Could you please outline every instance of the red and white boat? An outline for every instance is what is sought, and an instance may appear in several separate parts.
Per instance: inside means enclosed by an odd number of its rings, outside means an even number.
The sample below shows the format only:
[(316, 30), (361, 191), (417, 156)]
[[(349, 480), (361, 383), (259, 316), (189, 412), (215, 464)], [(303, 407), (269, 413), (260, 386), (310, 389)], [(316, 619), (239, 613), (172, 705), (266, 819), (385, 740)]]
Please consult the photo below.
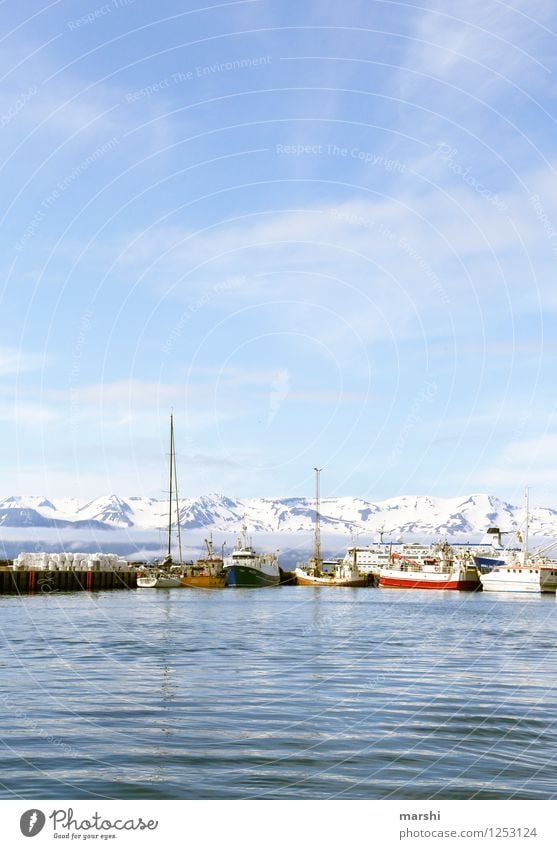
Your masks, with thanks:
[(402, 588), (475, 591), (481, 588), (479, 573), (472, 557), (464, 556), (455, 559), (453, 549), (446, 542), (432, 547), (417, 560), (400, 553), (392, 553), (389, 564), (381, 568), (379, 575), (379, 587)]

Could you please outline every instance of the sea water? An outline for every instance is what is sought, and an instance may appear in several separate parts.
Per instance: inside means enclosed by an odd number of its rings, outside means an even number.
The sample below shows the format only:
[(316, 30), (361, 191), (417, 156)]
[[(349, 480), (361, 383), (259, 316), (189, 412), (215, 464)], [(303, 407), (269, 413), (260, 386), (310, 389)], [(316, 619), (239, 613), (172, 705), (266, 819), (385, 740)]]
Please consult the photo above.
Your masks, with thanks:
[(205, 591), (192, 589), (141, 590), (0, 597), (1, 672), (0, 793), (1, 798), (186, 799), (488, 799), (492, 798), (547, 799), (557, 796), (557, 606), (553, 596), (341, 588), (272, 587)]

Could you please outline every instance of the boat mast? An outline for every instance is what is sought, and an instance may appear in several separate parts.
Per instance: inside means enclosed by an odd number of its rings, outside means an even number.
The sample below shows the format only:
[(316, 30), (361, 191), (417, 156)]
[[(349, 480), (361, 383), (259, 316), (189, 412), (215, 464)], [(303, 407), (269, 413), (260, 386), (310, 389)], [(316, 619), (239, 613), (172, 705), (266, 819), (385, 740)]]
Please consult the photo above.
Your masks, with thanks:
[(172, 460), (173, 456), (173, 414), (171, 414), (170, 421), (170, 451), (169, 474), (169, 511), (168, 534), (168, 557), (171, 557), (171, 538), (172, 518), (173, 498), (172, 500), (173, 488), (173, 464)]
[(182, 563), (183, 561), (182, 553), (181, 534), (179, 504), (178, 486), (176, 466), (176, 456), (174, 438), (174, 431), (172, 425), (172, 443), (173, 465), (175, 491), (177, 532), (179, 555), (179, 562)]
[(213, 541), (212, 536), (212, 532), (211, 530), (209, 539), (205, 539), (205, 543), (207, 548), (208, 554), (208, 556), (211, 560), (214, 556)]
[(529, 538), (529, 487), (526, 487), (525, 492), (525, 505), (526, 511), (525, 530), (524, 534), (523, 555), (523, 565), (526, 565), (528, 558), (529, 554), (528, 550)]
[(314, 470), (316, 473), (316, 499), (315, 522), (314, 558), (314, 564), (316, 569), (320, 570), (321, 562), (321, 552), (320, 529), (320, 472), (323, 470), (314, 466)]

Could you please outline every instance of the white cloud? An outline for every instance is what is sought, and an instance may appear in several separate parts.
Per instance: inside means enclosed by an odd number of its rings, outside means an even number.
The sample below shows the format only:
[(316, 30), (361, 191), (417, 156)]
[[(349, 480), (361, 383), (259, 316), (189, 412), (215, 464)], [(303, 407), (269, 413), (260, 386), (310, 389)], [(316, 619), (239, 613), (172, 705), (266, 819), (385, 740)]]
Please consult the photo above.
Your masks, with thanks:
[(527, 485), (531, 485), (542, 491), (549, 491), (553, 493), (557, 476), (557, 433), (546, 433), (533, 437), (520, 438), (511, 441), (503, 448), (500, 455), (492, 465), (483, 470), (477, 469), (478, 479), (493, 491), (499, 491), (503, 487), (509, 487), (513, 486), (519, 489)]
[(45, 367), (49, 358), (44, 354), (26, 352), (16, 348), (10, 347), (0, 347), (0, 375), (16, 375), (38, 370)]
[[(543, 20), (549, 18), (550, 8), (548, 3), (534, 0), (524, 5), (524, 15), (520, 8), (491, 0), (469, 0), (464, 4), (458, 0), (435, 0), (418, 17), (412, 35), (417, 41), (408, 49), (405, 65), (437, 79), (455, 82), (481, 96), (491, 85), (508, 82), (515, 86), (523, 83), (526, 76), (539, 77), (546, 69), (542, 61), (540, 44), (545, 34)], [(416, 78), (405, 77), (407, 88), (417, 84)]]
[(46, 424), (52, 423), (58, 420), (60, 416), (59, 411), (52, 407), (45, 404), (29, 402), (30, 401), (18, 401), (14, 403), (0, 403), (0, 421), (14, 423), (19, 427), (37, 427), (41, 428)]
[[(301, 210), (248, 216), (197, 232), (179, 227), (155, 226), (148, 231), (133, 233), (115, 249), (122, 254), (122, 272), (138, 284), (153, 286), (161, 297), (181, 300), (191, 312), (199, 294), (205, 299), (199, 309), (225, 312), (231, 318), (232, 310), (277, 303), (277, 318), (284, 330), (302, 322), (317, 336), (353, 347), (355, 341), (432, 337), (442, 328), (450, 335), (469, 322), (479, 330), (489, 309), (506, 310), (511, 319), (556, 302), (551, 276), (535, 272), (553, 259), (552, 248), (542, 223), (521, 187), (503, 196), (509, 210), (499, 210), (475, 188), (458, 179), (447, 194), (441, 190), (448, 178), (439, 162), (438, 186), (415, 182), (397, 201), (387, 198), (372, 201), (360, 198)], [(531, 173), (533, 186), (552, 186), (556, 178), (551, 168)], [(557, 220), (557, 205), (546, 187), (542, 200), (547, 217)], [(303, 318), (315, 305), (319, 309), (318, 319), (309, 323)], [(213, 295), (218, 284), (234, 278), (237, 282)]]

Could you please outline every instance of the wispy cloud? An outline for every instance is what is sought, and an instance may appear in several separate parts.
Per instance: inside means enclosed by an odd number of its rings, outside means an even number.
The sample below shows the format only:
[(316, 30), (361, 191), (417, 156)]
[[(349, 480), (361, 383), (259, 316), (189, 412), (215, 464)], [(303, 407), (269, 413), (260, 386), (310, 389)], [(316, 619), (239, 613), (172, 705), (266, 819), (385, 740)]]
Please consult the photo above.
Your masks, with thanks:
[(478, 477), (492, 490), (497, 487), (515, 487), (517, 491), (527, 485), (531, 485), (543, 492), (552, 491), (557, 474), (557, 451), (557, 433), (543, 433), (537, 436), (526, 436), (509, 442), (504, 446), (499, 455), (489, 466), (482, 470), (478, 470)]
[(17, 375), (28, 372), (36, 371), (41, 369), (51, 362), (51, 357), (45, 354), (27, 352), (13, 347), (0, 347), (0, 376), (11, 375)]
[(551, 14), (551, 4), (541, 0), (529, 4), (523, 9), (505, 3), (470, 0), (465, 4), (452, 0), (435, 0), (417, 16), (412, 35), (414, 42), (407, 51), (407, 65), (441, 81), (455, 81), (466, 88), (473, 85), (476, 93), (484, 93), (492, 84), (509, 83), (516, 85), (524, 81), (524, 74), (532, 76), (548, 70), (541, 54), (540, 45), (547, 33), (543, 24)]

